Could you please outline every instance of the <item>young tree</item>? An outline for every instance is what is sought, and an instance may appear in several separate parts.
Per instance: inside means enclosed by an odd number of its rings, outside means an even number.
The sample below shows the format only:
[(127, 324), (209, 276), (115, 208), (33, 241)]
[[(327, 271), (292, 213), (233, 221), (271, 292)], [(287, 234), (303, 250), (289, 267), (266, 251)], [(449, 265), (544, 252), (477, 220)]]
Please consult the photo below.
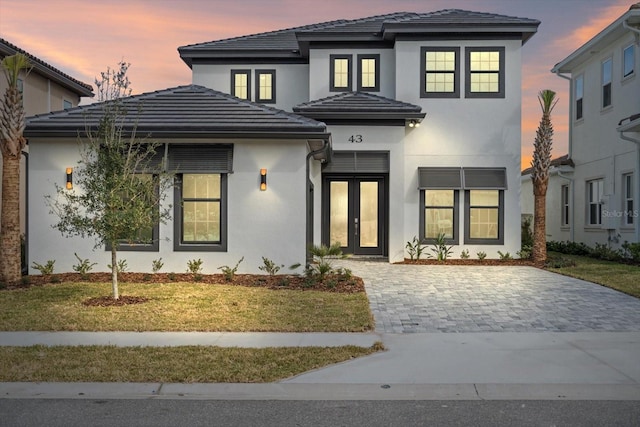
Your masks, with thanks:
[(538, 93), (538, 98), (542, 111), (542, 117), (539, 124), (534, 142), (534, 151), (531, 164), (533, 168), (532, 176), (534, 199), (534, 236), (532, 252), (532, 258), (535, 263), (544, 263), (547, 257), (546, 246), (546, 195), (548, 185), (553, 133), (553, 127), (550, 116), (553, 109), (558, 101), (555, 97), (556, 93), (551, 90), (543, 90)]
[(2, 154), (2, 198), (0, 214), (0, 282), (9, 283), (14, 283), (19, 281), (21, 277), (20, 204), (20, 163), (22, 151), (26, 144), (23, 134), (25, 126), (25, 113), (22, 101), (22, 95), (18, 87), (20, 71), (31, 68), (26, 55), (18, 53), (14, 55), (5, 57), (2, 61), (2, 67), (5, 73), (8, 85), (0, 105), (0, 150)]
[(165, 223), (170, 217), (170, 206), (163, 205), (167, 190), (172, 184), (171, 177), (153, 162), (159, 144), (136, 136), (135, 120), (127, 120), (128, 112), (122, 99), (130, 94), (130, 83), (126, 74), (130, 64), (121, 61), (117, 70), (107, 69), (95, 83), (102, 109), (97, 128), (87, 125), (85, 138), (79, 139), (80, 157), (77, 168), (73, 172), (75, 188), (71, 191), (56, 185), (57, 198), (47, 197), (52, 211), (59, 217), (59, 222), (53, 226), (66, 235), (93, 236), (96, 240), (95, 248), (107, 246), (111, 251), (111, 264), (113, 299), (119, 299), (117, 249), (119, 244), (149, 242), (152, 238), (150, 230), (159, 222)]

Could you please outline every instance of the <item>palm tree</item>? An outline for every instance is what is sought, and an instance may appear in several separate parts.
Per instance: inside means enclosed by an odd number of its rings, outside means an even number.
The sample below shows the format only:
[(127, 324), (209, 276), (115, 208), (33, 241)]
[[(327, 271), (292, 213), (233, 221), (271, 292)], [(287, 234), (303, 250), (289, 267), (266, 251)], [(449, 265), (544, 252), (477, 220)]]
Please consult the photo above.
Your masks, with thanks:
[(0, 151), (2, 155), (2, 200), (0, 214), (0, 264), (0, 282), (7, 283), (14, 283), (20, 280), (21, 276), (20, 208), (20, 160), (26, 141), (23, 136), (25, 125), (25, 114), (22, 103), (22, 95), (18, 88), (18, 80), (21, 70), (30, 68), (28, 58), (23, 54), (18, 53), (4, 58), (1, 63), (7, 79), (8, 87), (0, 104)]
[(533, 261), (538, 264), (544, 263), (547, 257), (546, 248), (546, 198), (549, 176), (549, 170), (551, 159), (551, 155), (553, 131), (550, 115), (557, 102), (555, 97), (556, 93), (551, 90), (543, 90), (538, 93), (538, 98), (542, 111), (542, 116), (535, 136), (533, 157), (531, 163), (533, 170), (532, 175), (534, 199), (534, 230), (532, 254)]

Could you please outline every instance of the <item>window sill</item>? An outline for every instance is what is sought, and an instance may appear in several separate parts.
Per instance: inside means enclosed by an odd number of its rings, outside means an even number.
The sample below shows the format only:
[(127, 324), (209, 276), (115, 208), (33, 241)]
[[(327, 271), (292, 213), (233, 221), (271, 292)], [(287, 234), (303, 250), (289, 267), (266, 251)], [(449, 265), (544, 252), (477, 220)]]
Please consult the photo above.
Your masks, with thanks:
[(174, 246), (174, 251), (177, 252), (226, 252), (227, 250), (226, 245), (220, 244), (178, 244)]

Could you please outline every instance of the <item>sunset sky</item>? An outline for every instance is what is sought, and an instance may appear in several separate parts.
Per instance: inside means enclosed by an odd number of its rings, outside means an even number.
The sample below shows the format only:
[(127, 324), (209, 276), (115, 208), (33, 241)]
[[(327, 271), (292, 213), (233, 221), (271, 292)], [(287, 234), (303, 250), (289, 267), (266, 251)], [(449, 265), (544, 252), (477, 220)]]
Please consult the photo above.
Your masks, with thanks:
[(460, 9), (538, 19), (542, 22), (536, 35), (525, 44), (523, 52), (523, 118), (522, 125), (523, 169), (529, 166), (534, 138), (540, 115), (540, 109), (536, 96), (541, 89), (552, 89), (558, 93), (559, 101), (552, 118), (555, 129), (554, 157), (567, 153), (568, 142), (568, 82), (550, 73), (552, 67), (628, 10), (636, 0), (116, 0), (100, 1), (78, 0), (0, 0), (0, 36), (10, 42), (82, 81), (91, 85), (98, 74), (122, 60), (132, 63), (128, 74), (135, 94), (191, 83), (191, 71), (176, 52), (179, 46), (339, 19), (352, 19), (394, 12), (430, 12), (445, 9)]

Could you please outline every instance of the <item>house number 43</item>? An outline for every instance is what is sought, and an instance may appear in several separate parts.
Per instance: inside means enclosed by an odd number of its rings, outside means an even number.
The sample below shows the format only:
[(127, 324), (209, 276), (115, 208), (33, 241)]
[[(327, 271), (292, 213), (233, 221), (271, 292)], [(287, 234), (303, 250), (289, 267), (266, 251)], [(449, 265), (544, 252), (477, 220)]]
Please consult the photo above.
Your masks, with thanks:
[(348, 139), (349, 142), (352, 143), (361, 143), (363, 142), (363, 138), (362, 135), (351, 135)]

